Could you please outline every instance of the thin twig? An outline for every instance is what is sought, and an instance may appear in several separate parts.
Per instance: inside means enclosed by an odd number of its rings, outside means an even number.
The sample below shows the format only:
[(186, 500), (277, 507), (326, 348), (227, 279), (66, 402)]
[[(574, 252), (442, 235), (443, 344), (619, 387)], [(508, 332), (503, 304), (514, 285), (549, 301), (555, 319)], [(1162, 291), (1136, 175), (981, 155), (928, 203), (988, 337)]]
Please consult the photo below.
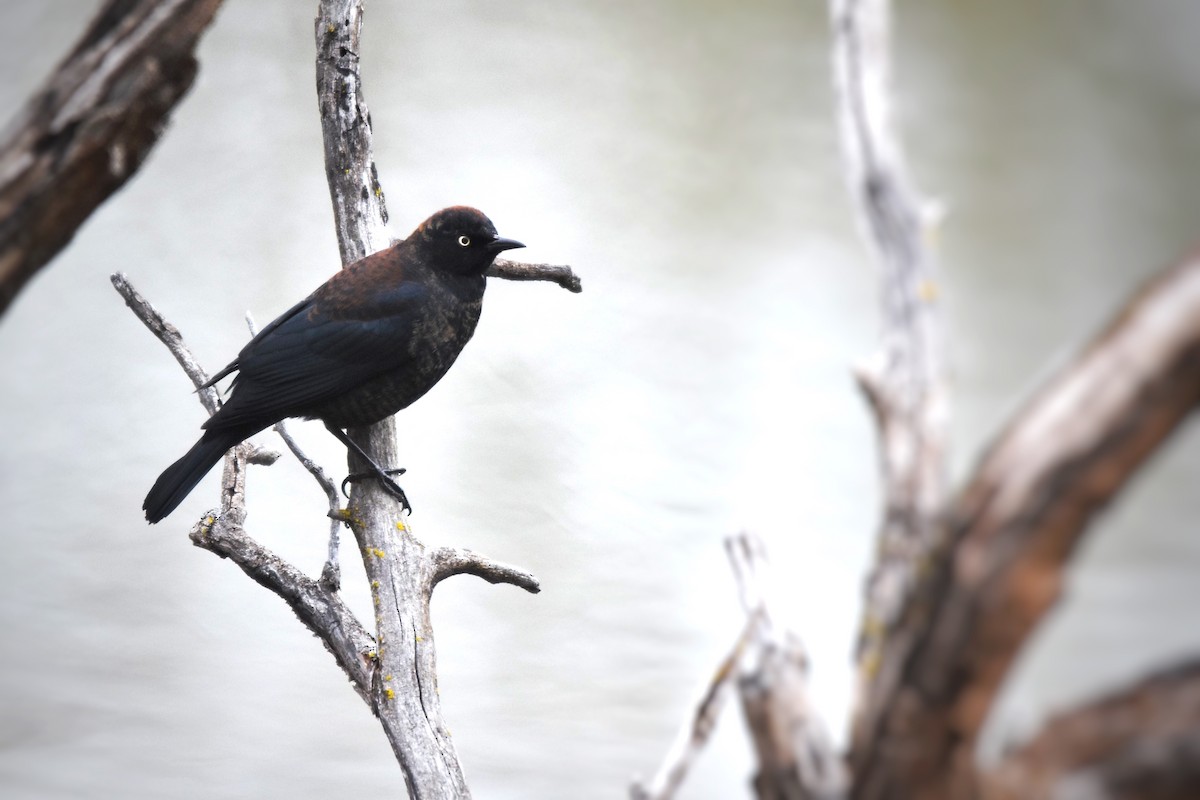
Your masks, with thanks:
[(327, 548), (327, 557), (321, 573), (321, 583), (332, 591), (340, 590), (340, 565), (339, 560), (341, 527), (345, 524), (345, 510), (341, 505), (336, 486), (320, 466), (303, 451), (292, 436), (285, 423), (282, 419), (273, 428), (294, 456), (314, 478), (325, 493), (329, 504), (330, 531)]
[(724, 542), (726, 553), (738, 587), (739, 597), (744, 613), (748, 616), (766, 613), (766, 601), (762, 575), (765, 571), (766, 557), (765, 546), (760, 537), (743, 532), (737, 535), (727, 537)]
[(197, 393), (201, 402), (210, 415), (216, 412), (221, 404), (216, 389), (212, 387), (200, 389), (208, 380), (208, 375), (185, 345), (179, 331), (160, 314), (132, 285), (124, 273), (114, 273), (110, 279), (116, 289), (139, 320), (166, 346), (197, 389)]

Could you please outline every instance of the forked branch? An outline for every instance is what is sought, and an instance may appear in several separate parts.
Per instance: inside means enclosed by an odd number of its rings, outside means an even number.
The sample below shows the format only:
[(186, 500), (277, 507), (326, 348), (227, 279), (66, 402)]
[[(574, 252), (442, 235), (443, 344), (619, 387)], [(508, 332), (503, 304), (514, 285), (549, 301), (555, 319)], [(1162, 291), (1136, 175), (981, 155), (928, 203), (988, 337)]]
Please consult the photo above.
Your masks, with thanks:
[[(190, 535), (193, 543), (235, 563), (252, 579), (285, 600), (301, 620), (323, 643), (347, 674), (359, 695), (369, 703), (370, 672), (368, 667), (375, 645), (373, 637), (358, 621), (334, 589), (312, 580), (250, 537), (243, 528), (245, 516), (245, 479), (248, 461), (256, 453), (253, 444), (243, 443), (230, 451), (225, 460), (222, 481), (220, 510), (208, 514), (194, 526)], [(197, 388), (199, 399), (210, 413), (216, 409), (217, 395), (215, 388), (199, 388), (209, 379), (187, 347), (177, 329), (137, 292), (124, 275), (112, 275), (113, 284), (137, 317), (171, 352)]]

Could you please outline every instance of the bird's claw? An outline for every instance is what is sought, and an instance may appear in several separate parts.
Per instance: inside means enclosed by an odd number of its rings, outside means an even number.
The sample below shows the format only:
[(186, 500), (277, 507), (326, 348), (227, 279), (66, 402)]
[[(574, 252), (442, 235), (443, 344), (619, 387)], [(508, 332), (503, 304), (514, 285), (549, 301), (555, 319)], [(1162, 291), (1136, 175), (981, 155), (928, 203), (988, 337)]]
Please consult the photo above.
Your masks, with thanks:
[[(380, 480), (383, 488), (400, 502), (403, 511), (409, 514), (412, 514), (412, 508), (403, 489), (394, 481), (386, 477)], [(396, 474), (401, 474), (406, 470), (400, 469)]]
[(406, 468), (394, 468), (378, 472), (371, 471), (352, 473), (345, 478), (341, 485), (341, 490), (344, 496), (349, 497), (347, 485), (366, 478), (377, 478), (385, 490), (399, 501), (405, 511), (411, 514), (412, 508), (404, 491), (390, 476), (406, 474)]

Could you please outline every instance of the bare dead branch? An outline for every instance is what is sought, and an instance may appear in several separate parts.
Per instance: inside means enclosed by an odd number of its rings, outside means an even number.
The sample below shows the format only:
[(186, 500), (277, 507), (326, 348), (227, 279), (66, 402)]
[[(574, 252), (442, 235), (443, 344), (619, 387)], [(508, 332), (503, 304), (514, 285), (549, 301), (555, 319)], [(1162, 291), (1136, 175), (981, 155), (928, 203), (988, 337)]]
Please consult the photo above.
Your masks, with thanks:
[(1052, 719), (1031, 742), (1008, 754), (994, 771), (984, 776), (983, 795), (988, 800), (1021, 800), (1044, 797), (1090, 800), (1117, 800), (1125, 798), (1174, 798), (1178, 800), (1200, 797), (1200, 662), (1192, 661), (1143, 679), (1139, 684)]
[(516, 281), (547, 281), (555, 283), (573, 293), (580, 293), (582, 289), (581, 279), (573, 271), (570, 266), (519, 262), (498, 258), (485, 274), (489, 277), (494, 277)]
[[(429, 605), (433, 584), (452, 574), (473, 573), (493, 582), (509, 582), (535, 593), (540, 588), (533, 575), (463, 550), (442, 548), (429, 555), (402, 519), (394, 499), (371, 482), (356, 483), (350, 509), (341, 509), (333, 483), (299, 448), (282, 425), (279, 434), (322, 487), (330, 502), (330, 555), (319, 582), (311, 580), (253, 540), (244, 532), (246, 467), (250, 462), (263, 460), (265, 454), (244, 442), (228, 452), (223, 469), (221, 511), (208, 514), (191, 532), (193, 543), (234, 561), (249, 576), (287, 601), (301, 620), (323, 641), (382, 723), (413, 798), (466, 798), (470, 796), (440, 711)], [(361, 24), (361, 3), (323, 0), (316, 23), (318, 91), (326, 148), (326, 164), (343, 260), (346, 264), (374, 251), (375, 242), (385, 242), (383, 198), (371, 156), (369, 116), (362, 98), (357, 62)], [(377, 634), (374, 640), (337, 596), (337, 525), (350, 524), (361, 550), (376, 609)], [(123, 275), (113, 275), (113, 283), (133, 311), (170, 350), (198, 388), (208, 380), (174, 328), (137, 293)], [(390, 420), (350, 434), (381, 463), (395, 463), (394, 425)], [(212, 387), (198, 392), (210, 414), (219, 407), (218, 393)]]
[(247, 457), (247, 463), (252, 465), (261, 466), (270, 466), (277, 462), (281, 455), (279, 452), (265, 449), (266, 448), (255, 448)]
[(454, 575), (469, 574), (483, 579), (492, 584), (504, 583), (513, 585), (535, 594), (540, 592), (540, 585), (535, 576), (525, 570), (500, 563), (467, 549), (451, 547), (439, 547), (429, 554), (430, 569), (429, 592), (441, 581)]
[(195, 46), (220, 5), (220, 0), (111, 0), (99, 11), (80, 41), (5, 131), (0, 147), (0, 315), (5, 311), (23, 285), (67, 244), (88, 216), (137, 171), (164, 129), (174, 107), (191, 86), (198, 68), (194, 54)]
[(1163, 276), (1137, 297), (1079, 359), (1045, 387), (993, 445), (962, 494), (943, 513), (945, 428), (948, 413), (933, 261), (925, 242), (927, 208), (906, 178), (901, 149), (890, 120), (889, 1), (885, 0), (831, 0), (839, 108), (852, 188), (885, 272), (883, 350), (856, 373), (880, 432), (885, 511), (875, 565), (870, 576), (859, 648), (859, 695), (852, 737), (853, 798), (866, 800), (901, 797), (922, 800), (977, 796), (979, 778), (973, 756), (977, 734), (1019, 649), (1058, 595), (1063, 567), (1096, 512), (1113, 498), (1142, 462), (1200, 400), (1200, 271), (1196, 258)]
[(883, 331), (880, 351), (856, 370), (856, 377), (872, 411), (878, 429), (884, 506), (875, 561), (869, 576), (858, 648), (859, 683), (854, 731), (870, 727), (878, 709), (877, 699), (897, 677), (883, 651), (886, 633), (897, 620), (935, 540), (937, 515), (945, 499), (944, 468), (949, 407), (944, 365), (942, 324), (936, 301), (935, 257), (926, 243), (927, 206), (908, 178), (900, 140), (892, 122), (890, 105), (889, 0), (830, 0), (838, 110), (844, 154), (857, 210), (883, 269)]
[(340, 501), (336, 485), (328, 476), (320, 465), (313, 461), (300, 447), (286, 426), (285, 422), (281, 421), (275, 425), (273, 429), (283, 440), (288, 449), (305, 469), (311, 474), (326, 496), (329, 503), (330, 514), (331, 518), (339, 516), (341, 511)]
[[(190, 533), (193, 543), (235, 563), (250, 577), (285, 600), (305, 625), (321, 640), (350, 678), (356, 691), (369, 703), (368, 654), (374, 651), (374, 641), (334, 591), (312, 580), (252, 539), (243, 529), (245, 514), (245, 479), (247, 463), (259, 451), (248, 442), (231, 449), (224, 462), (220, 512), (210, 512)], [(209, 378), (187, 347), (177, 329), (140, 295), (123, 274), (112, 275), (112, 282), (133, 312), (169, 350), (198, 388)], [(197, 392), (200, 401), (211, 414), (216, 408), (216, 389), (211, 387)]]
[(334, 589), (311, 579), (250, 537), (243, 529), (244, 511), (244, 469), (238, 469), (238, 458), (228, 459), (223, 485), (225, 497), (229, 498), (228, 507), (219, 515), (208, 515), (193, 527), (190, 536), (195, 544), (235, 563), (253, 580), (284, 599), (300, 619), (322, 642), (350, 678), (353, 688), (366, 703), (370, 706), (370, 668), (376, 649), (374, 638), (359, 622)]
[[(346, 517), (358, 543), (375, 604), (378, 648), (370, 685), (371, 703), (403, 772), (409, 795), (414, 798), (465, 798), (471, 796), (442, 716), (437, 686), (433, 636), (425, 587), (427, 571), (424, 546), (407, 531), (398, 502), (375, 481), (355, 482)], [(342, 262), (346, 266), (387, 244), (384, 196), (373, 158), (369, 112), (363, 96), (359, 62), (362, 9), (361, 0), (320, 0), (315, 24), (317, 91), (325, 151), (324, 156)], [(395, 421), (390, 418), (366, 428), (347, 432), (378, 464), (397, 464)], [(363, 470), (355, 453), (349, 453), (350, 472)]]
[[(1200, 402), (1200, 255), (1200, 251), (1146, 285), (1076, 359), (1045, 385), (995, 441), (948, 513), (948, 548), (929, 563), (928, 576), (890, 634), (886, 658), (897, 658), (897, 682), (877, 698), (878, 715), (856, 740), (853, 761), (860, 784), (856, 798), (893, 797), (899, 786), (908, 798), (944, 797), (949, 786), (969, 786), (974, 779), (972, 753), (978, 733), (1020, 648), (1058, 597), (1064, 567), (1095, 515), (1116, 496), (1152, 452)], [(920, 748), (888, 745), (890, 739), (920, 736)]]

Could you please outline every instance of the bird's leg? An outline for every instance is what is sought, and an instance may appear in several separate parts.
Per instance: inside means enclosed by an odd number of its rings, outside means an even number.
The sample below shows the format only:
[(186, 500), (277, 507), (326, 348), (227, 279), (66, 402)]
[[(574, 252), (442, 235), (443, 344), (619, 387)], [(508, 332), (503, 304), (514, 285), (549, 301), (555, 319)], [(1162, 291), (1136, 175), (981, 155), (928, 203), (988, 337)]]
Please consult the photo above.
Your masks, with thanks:
[(399, 500), (404, 510), (411, 513), (412, 508), (403, 490), (390, 476), (403, 474), (407, 471), (403, 468), (393, 469), (384, 469), (379, 465), (356, 443), (341, 429), (327, 423), (326, 427), (335, 437), (367, 463), (368, 471), (359, 473), (350, 473), (342, 483), (342, 492), (346, 495), (346, 484), (370, 477), (378, 479), (385, 490)]

